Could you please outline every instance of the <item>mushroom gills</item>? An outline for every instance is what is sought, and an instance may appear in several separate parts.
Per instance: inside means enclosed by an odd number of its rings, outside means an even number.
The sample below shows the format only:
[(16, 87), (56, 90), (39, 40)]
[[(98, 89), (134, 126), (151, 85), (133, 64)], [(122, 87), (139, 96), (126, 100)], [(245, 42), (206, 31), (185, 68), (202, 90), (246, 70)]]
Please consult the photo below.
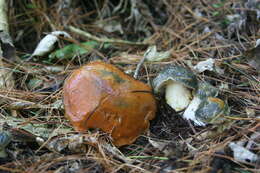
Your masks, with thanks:
[(167, 104), (168, 104), (176, 111), (180, 111), (185, 109), (189, 104), (192, 98), (192, 95), (190, 90), (185, 87), (185, 86), (178, 82), (174, 81), (169, 81), (169, 82), (166, 86), (166, 100)]

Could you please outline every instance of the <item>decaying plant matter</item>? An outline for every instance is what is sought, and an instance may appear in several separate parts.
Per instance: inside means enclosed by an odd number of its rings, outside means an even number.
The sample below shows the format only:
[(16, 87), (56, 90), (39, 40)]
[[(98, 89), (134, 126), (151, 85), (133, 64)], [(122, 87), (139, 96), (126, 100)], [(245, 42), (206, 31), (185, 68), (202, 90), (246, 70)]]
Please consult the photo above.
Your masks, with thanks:
[[(74, 0), (40, 1), (32, 0), (0, 0), (5, 6), (0, 5), (0, 29), (5, 23), (4, 32), (0, 32), (2, 54), (0, 58), (0, 85), (0, 108), (0, 172), (91, 172), (137, 173), (196, 172), (228, 172), (253, 173), (259, 171), (260, 135), (259, 108), (260, 102), (259, 53), (260, 33), (259, 26), (260, 2), (256, 0), (202, 0), (198, 1), (168, 0), (90, 0), (86, 1)], [(160, 91), (154, 85), (154, 81), (166, 68), (171, 69), (176, 67), (189, 69), (184, 79), (177, 76), (175, 70), (169, 70), (175, 76), (162, 79), (163, 86)], [(57, 34), (48, 50), (42, 54), (32, 54), (43, 38), (58, 31), (69, 33), (70, 38)], [(90, 75), (83, 68), (101, 61), (91, 80), (72, 86), (67, 84), (76, 78), (75, 74)], [(125, 117), (131, 116), (131, 125), (120, 127), (120, 116), (109, 116), (107, 121), (102, 113), (104, 109)], [(174, 104), (174, 100), (180, 101), (186, 91), (189, 93), (183, 109), (173, 109), (168, 103)], [(126, 85), (120, 88), (114, 72), (121, 78), (126, 78), (134, 90), (124, 93)], [(81, 107), (86, 108), (87, 104), (100, 106), (93, 113), (81, 112), (75, 109)], [(76, 124), (77, 115), (84, 115), (93, 121)], [(85, 100), (89, 95), (99, 93), (101, 97), (96, 102), (92, 99)], [(183, 80), (195, 81), (194, 76), (197, 82), (196, 86), (184, 86)], [(156, 105), (157, 111), (155, 115), (144, 117), (148, 111), (154, 111)], [(165, 87), (169, 91), (175, 90), (165, 98), (163, 92)], [(72, 102), (72, 114), (68, 115), (68, 102)], [(122, 108), (126, 102), (131, 106), (131, 112)], [(127, 133), (132, 135), (123, 142), (120, 138)], [(66, 91), (71, 87), (75, 87), (78, 93)], [(119, 138), (114, 132), (127, 132)], [(76, 118), (69, 122), (65, 116)], [(137, 96), (129, 101), (124, 97)], [(190, 119), (197, 115), (196, 122)], [(68, 95), (73, 95), (73, 99), (67, 99)], [(140, 91), (139, 84), (145, 89)], [(44, 51), (48, 44), (43, 44)], [(96, 103), (102, 100), (105, 104)], [(7, 34), (9, 39), (3, 40)], [(166, 83), (171, 85), (166, 87)], [(136, 132), (132, 133), (133, 128)]]

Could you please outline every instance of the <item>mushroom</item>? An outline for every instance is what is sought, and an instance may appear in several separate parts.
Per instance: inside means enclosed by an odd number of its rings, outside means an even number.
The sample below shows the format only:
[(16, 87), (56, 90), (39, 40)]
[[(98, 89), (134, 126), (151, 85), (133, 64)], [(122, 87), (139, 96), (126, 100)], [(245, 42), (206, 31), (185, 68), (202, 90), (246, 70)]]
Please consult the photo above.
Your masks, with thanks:
[(214, 97), (208, 97), (202, 101), (195, 113), (196, 118), (199, 121), (204, 123), (217, 124), (224, 121), (224, 120), (223, 116), (225, 115), (227, 111), (227, 107), (224, 101), (218, 98)]
[(217, 88), (213, 87), (213, 86), (206, 82), (199, 82), (198, 85), (198, 89), (195, 94), (192, 100), (186, 110), (184, 111), (183, 116), (184, 119), (191, 120), (195, 123), (195, 125), (201, 126), (205, 126), (205, 123), (199, 120), (196, 116), (196, 111), (200, 105), (202, 101), (208, 97), (216, 97), (218, 93), (218, 92)]
[(197, 88), (197, 81), (196, 77), (193, 73), (193, 72), (187, 69), (180, 66), (171, 66), (166, 68), (161, 72), (159, 74), (153, 81), (153, 84), (155, 93), (157, 93), (161, 92), (164, 87), (165, 89), (165, 96), (167, 104), (168, 104), (176, 111), (180, 111), (185, 109), (189, 104), (192, 98), (192, 94), (191, 90), (196, 90)]
[[(223, 106), (225, 104), (221, 99), (215, 98), (218, 93), (218, 89), (206, 82), (198, 82), (195, 75), (189, 70), (179, 66), (174, 66), (165, 68), (153, 81), (154, 90), (157, 93), (161, 92), (164, 87), (165, 91), (166, 102), (176, 111), (181, 111), (185, 109), (184, 113), (182, 115), (184, 119), (193, 121), (195, 125), (204, 126), (209, 123), (214, 123), (223, 120), (218, 116), (226, 111)], [(195, 92), (191, 92), (192, 89)], [(223, 109), (223, 112), (220, 111)]]
[(127, 75), (114, 66), (103, 62), (96, 61), (83, 66), (72, 73), (65, 82), (64, 87), (64, 99), (65, 115), (77, 131), (84, 131), (91, 128), (98, 128), (111, 135), (113, 142), (116, 146), (120, 146), (133, 143), (139, 135), (149, 128), (149, 121), (155, 117), (156, 107), (155, 99), (149, 86)]

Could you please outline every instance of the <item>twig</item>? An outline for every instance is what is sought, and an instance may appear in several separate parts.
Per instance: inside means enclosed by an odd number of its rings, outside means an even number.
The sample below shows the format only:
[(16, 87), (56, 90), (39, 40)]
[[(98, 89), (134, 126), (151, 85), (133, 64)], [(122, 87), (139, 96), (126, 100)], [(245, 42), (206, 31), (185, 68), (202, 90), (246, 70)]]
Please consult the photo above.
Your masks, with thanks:
[(99, 42), (114, 43), (120, 44), (137, 45), (148, 45), (148, 43), (142, 42), (134, 42), (123, 40), (117, 39), (101, 38), (95, 36), (90, 34), (90, 33), (87, 32), (79, 29), (72, 26), (68, 26), (68, 28), (70, 31), (85, 37)]
[(137, 65), (135, 72), (133, 77), (136, 79), (140, 70), (141, 67), (146, 59), (148, 54), (152, 51), (151, 46), (150, 49), (149, 47), (145, 53), (142, 58)]
[(143, 56), (139, 63), (138, 63), (133, 77), (136, 79), (140, 70), (140, 69), (144, 62), (146, 58), (146, 56)]
[(153, 159), (164, 160), (168, 160), (170, 159), (166, 157), (152, 156), (129, 156), (126, 158), (133, 159)]

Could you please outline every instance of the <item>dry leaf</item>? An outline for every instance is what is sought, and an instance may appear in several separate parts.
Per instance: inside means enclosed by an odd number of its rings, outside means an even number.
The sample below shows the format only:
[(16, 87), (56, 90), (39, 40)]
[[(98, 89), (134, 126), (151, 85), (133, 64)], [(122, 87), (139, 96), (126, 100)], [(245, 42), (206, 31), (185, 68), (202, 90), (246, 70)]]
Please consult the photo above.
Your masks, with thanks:
[(55, 43), (60, 39), (57, 37), (61, 36), (69, 38), (72, 37), (69, 34), (63, 31), (55, 31), (45, 36), (38, 44), (36, 48), (33, 53), (29, 59), (35, 56), (43, 56), (45, 55), (54, 49)]

